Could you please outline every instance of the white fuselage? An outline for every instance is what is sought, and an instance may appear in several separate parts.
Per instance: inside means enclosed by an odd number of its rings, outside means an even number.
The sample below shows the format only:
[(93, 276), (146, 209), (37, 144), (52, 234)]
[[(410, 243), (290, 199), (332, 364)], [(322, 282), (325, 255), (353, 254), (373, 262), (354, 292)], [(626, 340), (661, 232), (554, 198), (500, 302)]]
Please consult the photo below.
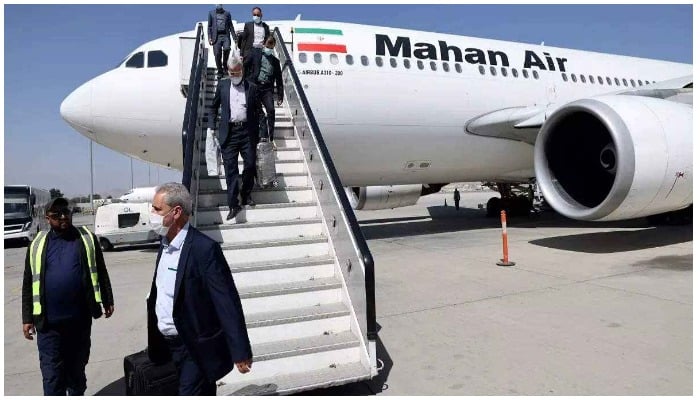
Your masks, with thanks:
[[(523, 180), (534, 176), (533, 146), (524, 142), (475, 135), (464, 132), (467, 121), (487, 113), (511, 107), (552, 106), (595, 95), (631, 90), (639, 86), (692, 74), (692, 65), (527, 44), (354, 24), (316, 21), (267, 22), (282, 32), (303, 86), (344, 186), (360, 186), (493, 180)], [(70, 124), (86, 136), (112, 149), (143, 160), (178, 169), (182, 168), (182, 124), (186, 101), (180, 90), (182, 71), (190, 65), (192, 56), (190, 48), (181, 43), (196, 36), (195, 30), (158, 39), (140, 46), (117, 68), (94, 79), (77, 89), (62, 103), (61, 114)], [(163, 67), (126, 68), (125, 64), (135, 53), (160, 50), (168, 55), (168, 65)], [(301, 43), (345, 45), (347, 53), (298, 50)], [(421, 163), (429, 166), (425, 168), (410, 168)], [(288, 33), (293, 26), (297, 32), (293, 36)], [(214, 67), (213, 57), (209, 57), (210, 68)]]

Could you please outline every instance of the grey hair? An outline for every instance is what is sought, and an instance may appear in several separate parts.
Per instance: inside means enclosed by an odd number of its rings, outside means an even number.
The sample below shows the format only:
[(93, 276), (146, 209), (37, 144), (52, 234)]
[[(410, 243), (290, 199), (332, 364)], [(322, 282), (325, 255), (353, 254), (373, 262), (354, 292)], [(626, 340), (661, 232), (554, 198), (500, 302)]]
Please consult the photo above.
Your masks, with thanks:
[(229, 70), (240, 64), (242, 67), (242, 63), (239, 57), (237, 56), (236, 51), (233, 51), (229, 57), (228, 61), (227, 62), (227, 66)]
[(165, 193), (164, 200), (169, 207), (181, 206), (184, 214), (190, 216), (192, 212), (192, 201), (191, 196), (187, 188), (180, 183), (174, 182), (170, 182), (161, 185), (156, 188), (156, 194), (161, 192)]

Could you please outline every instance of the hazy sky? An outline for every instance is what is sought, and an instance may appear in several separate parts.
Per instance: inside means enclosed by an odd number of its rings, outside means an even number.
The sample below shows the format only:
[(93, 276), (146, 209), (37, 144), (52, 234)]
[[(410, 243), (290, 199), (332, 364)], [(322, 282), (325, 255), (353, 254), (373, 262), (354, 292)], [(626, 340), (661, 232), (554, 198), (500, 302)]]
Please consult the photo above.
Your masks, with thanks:
[[(59, 115), (59, 107), (64, 98), (82, 83), (113, 68), (132, 50), (143, 43), (164, 36), (193, 29), (198, 21), (203, 21), (212, 5), (4, 5), (5, 82), (4, 137), (5, 184), (28, 184), (46, 188), (56, 187), (69, 196), (89, 193), (90, 183), (89, 158), (89, 141), (66, 124)], [(692, 63), (692, 5), (575, 5), (380, 5), (263, 5), (264, 20), (290, 20), (302, 13), (302, 19), (325, 20), (387, 26), (531, 43), (544, 42), (548, 45), (688, 63)], [(124, 191), (132, 186), (129, 157), (95, 144), (95, 192), (102, 194)], [(150, 184), (181, 179), (181, 172), (152, 166)], [(149, 186), (148, 168), (146, 163), (134, 159), (134, 182), (136, 186)], [(238, 21), (249, 20), (251, 5), (224, 5)]]

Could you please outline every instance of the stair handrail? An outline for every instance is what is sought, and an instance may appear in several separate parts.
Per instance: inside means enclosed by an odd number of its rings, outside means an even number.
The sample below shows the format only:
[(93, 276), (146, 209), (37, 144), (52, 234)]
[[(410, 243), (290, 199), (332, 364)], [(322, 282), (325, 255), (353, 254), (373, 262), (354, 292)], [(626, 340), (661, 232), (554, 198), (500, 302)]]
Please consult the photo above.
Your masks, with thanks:
[[(297, 95), (303, 114), (293, 113), (292, 118), (295, 129), (301, 132), (301, 137), (306, 134), (307, 129), (318, 151), (318, 157), (314, 157), (313, 149), (306, 157), (310, 172), (315, 161), (320, 161), (330, 181), (326, 183), (330, 189), (344, 221), (355, 252), (355, 261), (360, 263), (364, 274), (364, 290), (366, 305), (366, 332), (363, 332), (368, 341), (376, 341), (377, 336), (375, 296), (375, 283), (374, 260), (353, 211), (311, 108), (279, 28), (275, 27), (273, 33), (276, 39), (276, 50), (283, 68), (284, 86), (292, 110), (292, 88)], [(348, 254), (338, 255), (336, 250), (336, 255), (343, 271), (344, 275), (355, 269), (352, 257)], [(341, 234), (341, 230), (337, 228), (340, 222), (335, 215), (328, 215), (324, 213), (323, 217), (329, 229), (337, 235)], [(324, 181), (319, 182), (313, 181), (322, 209), (324, 205), (319, 192), (324, 192)], [(346, 280), (352, 302), (351, 282)], [(302, 121), (305, 116), (306, 124)], [(324, 206), (332, 206), (330, 203)]]
[[(196, 40), (193, 55), (185, 114), (183, 121), (183, 145), (184, 153), (182, 182), (189, 190), (193, 198), (193, 210), (197, 209), (198, 203), (199, 175), (203, 128), (203, 115), (205, 111), (206, 81), (208, 54), (208, 50), (205, 45), (203, 25), (198, 23)], [(193, 217), (192, 224), (196, 227), (196, 213)]]

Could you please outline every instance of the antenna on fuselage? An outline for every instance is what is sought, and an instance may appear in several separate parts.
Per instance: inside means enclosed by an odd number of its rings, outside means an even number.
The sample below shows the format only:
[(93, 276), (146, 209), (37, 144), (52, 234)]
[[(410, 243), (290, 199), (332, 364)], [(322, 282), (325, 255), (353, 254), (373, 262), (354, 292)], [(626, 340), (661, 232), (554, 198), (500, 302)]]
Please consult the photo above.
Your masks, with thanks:
[(300, 21), (301, 19), (301, 14), (298, 14), (294, 20), (295, 21)]

